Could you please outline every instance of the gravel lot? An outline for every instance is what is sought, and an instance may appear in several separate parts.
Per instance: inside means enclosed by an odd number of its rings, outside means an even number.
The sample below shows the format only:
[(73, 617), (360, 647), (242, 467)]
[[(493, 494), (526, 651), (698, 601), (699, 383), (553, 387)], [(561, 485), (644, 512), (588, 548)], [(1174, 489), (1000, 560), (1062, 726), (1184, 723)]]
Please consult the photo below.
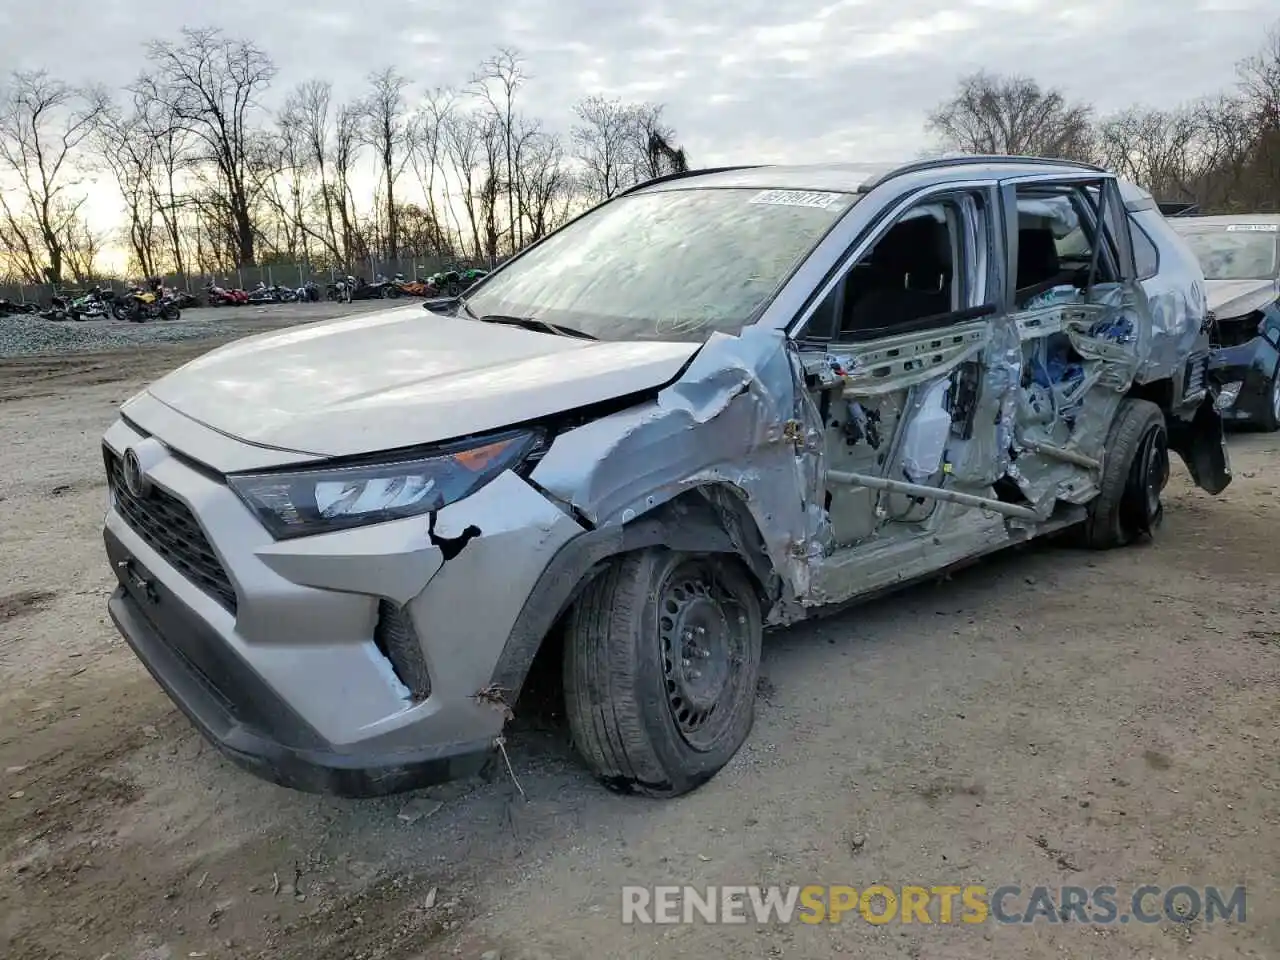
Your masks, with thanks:
[(122, 350), (146, 350), (152, 346), (197, 341), (223, 340), (266, 329), (384, 308), (388, 305), (386, 301), (363, 301), (350, 304), (319, 303), (191, 309), (183, 312), (179, 320), (135, 323), (104, 320), (51, 322), (33, 314), (0, 318), (0, 359), (21, 357), (80, 354)]
[[(756, 726), (747, 746), (722, 775), (691, 797), (664, 803), (611, 796), (588, 779), (570, 753), (555, 709), (523, 709), (510, 754), (528, 801), (520, 800), (506, 774), (394, 799), (345, 801), (295, 794), (249, 778), (208, 749), (134, 660), (105, 617), (110, 578), (98, 534), (105, 496), (98, 442), (120, 402), (150, 379), (211, 345), (207, 339), (128, 350), (0, 361), (0, 726), (0, 956), (13, 960), (206, 957), (329, 960), (499, 956), (503, 958), (853, 957), (929, 960), (1256, 958), (1280, 956), (1280, 623), (1274, 593), (1280, 570), (1280, 443), (1273, 434), (1234, 437), (1235, 484), (1217, 500), (1191, 487), (1178, 466), (1157, 543), (1102, 555), (1036, 547), (768, 639)], [(1247, 921), (1098, 927), (1046, 922), (1033, 927), (884, 925), (623, 927), (619, 888), (626, 883), (875, 883), (904, 884), (1137, 885), (1249, 885)], [(293, 307), (182, 323), (220, 338), (324, 315), (324, 307)]]

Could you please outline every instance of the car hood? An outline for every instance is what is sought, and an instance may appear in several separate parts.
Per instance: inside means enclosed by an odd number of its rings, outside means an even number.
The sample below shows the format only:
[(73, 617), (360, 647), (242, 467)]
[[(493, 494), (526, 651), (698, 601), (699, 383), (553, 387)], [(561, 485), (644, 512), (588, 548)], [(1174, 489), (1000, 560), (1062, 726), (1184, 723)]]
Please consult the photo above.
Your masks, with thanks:
[(248, 338), (207, 353), (151, 385), (147, 393), (166, 405), (216, 431), (262, 446), (323, 457), (354, 455), (430, 443), (478, 433), (661, 386), (674, 379), (701, 345), (681, 342), (605, 342), (550, 335), (509, 326), (437, 316), (418, 305), (302, 326)]
[(1211, 280), (1205, 282), (1209, 308), (1219, 319), (1228, 319), (1244, 315), (1261, 308), (1280, 297), (1280, 280)]

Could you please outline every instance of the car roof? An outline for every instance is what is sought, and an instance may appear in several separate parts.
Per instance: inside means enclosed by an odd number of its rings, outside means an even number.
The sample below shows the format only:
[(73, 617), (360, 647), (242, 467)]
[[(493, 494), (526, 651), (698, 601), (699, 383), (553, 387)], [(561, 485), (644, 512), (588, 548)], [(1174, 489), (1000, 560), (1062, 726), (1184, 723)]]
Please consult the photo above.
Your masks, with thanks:
[(638, 185), (628, 192), (642, 192), (661, 189), (691, 189), (711, 187), (732, 187), (865, 193), (889, 179), (904, 178), (911, 181), (903, 186), (977, 179), (990, 179), (1052, 173), (1076, 174), (1087, 172), (1111, 176), (1098, 167), (1070, 161), (1023, 157), (964, 155), (941, 157), (908, 162), (851, 162), (799, 165), (769, 165), (739, 166), (690, 171), (659, 178)]
[(1280, 214), (1229, 214), (1227, 215), (1193, 216), (1179, 216), (1170, 218), (1170, 223), (1182, 232), (1211, 231), (1220, 230), (1224, 227), (1234, 225), (1257, 224), (1280, 225)]

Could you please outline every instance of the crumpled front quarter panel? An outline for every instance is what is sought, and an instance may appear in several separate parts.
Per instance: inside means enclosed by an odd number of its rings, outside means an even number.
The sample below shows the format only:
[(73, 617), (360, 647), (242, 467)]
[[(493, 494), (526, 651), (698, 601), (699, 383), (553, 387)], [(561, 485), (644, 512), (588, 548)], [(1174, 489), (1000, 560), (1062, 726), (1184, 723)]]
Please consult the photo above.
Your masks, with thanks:
[(821, 486), (823, 456), (820, 423), (806, 392), (799, 388), (801, 374), (781, 331), (754, 325), (738, 336), (713, 334), (680, 379), (660, 392), (655, 400), (587, 424), (558, 437), (531, 477), (534, 481), (599, 526), (627, 523), (692, 488), (718, 484), (736, 488), (756, 523), (774, 567), (797, 596), (808, 592), (812, 569), (822, 554), (821, 540), (825, 522), (822, 505), (812, 499)]

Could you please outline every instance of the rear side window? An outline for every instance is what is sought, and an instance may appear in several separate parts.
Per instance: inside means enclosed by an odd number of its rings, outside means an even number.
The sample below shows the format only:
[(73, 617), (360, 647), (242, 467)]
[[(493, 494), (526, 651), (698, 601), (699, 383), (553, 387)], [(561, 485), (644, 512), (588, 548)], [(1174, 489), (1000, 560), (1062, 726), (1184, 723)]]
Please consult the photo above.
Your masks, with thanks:
[(1158, 249), (1152, 239), (1133, 216), (1129, 218), (1138, 278), (1142, 280), (1152, 279), (1159, 272), (1159, 254)]

